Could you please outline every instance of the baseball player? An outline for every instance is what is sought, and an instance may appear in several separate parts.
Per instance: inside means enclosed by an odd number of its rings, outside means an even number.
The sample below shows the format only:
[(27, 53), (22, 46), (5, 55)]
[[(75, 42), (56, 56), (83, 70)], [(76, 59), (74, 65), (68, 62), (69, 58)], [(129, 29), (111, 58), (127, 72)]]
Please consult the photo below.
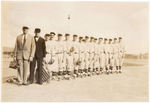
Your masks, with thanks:
[(65, 38), (65, 51), (64, 49), (65, 53), (63, 54), (65, 54), (64, 58), (65, 58), (66, 69), (67, 73), (65, 76), (66, 79), (70, 79), (73, 74), (73, 53), (74, 49), (72, 43), (72, 41), (70, 39), (70, 34), (66, 33), (65, 36), (66, 40)]
[(64, 60), (63, 62), (64, 53), (63, 55), (64, 49), (62, 38), (62, 34), (58, 34), (58, 40), (56, 40), (57, 45), (56, 48), (56, 52), (58, 64), (58, 80), (63, 79), (62, 76), (63, 78), (63, 66)]
[(79, 37), (79, 63), (78, 61), (79, 66), (78, 73), (80, 77), (84, 76), (81, 74), (83, 74), (84, 64), (84, 50), (83, 46), (84, 48), (83, 41), (83, 37)]
[(105, 60), (104, 48), (103, 43), (103, 38), (99, 38), (98, 45), (99, 45), (98, 49), (99, 47), (99, 64), (100, 72), (102, 75), (103, 72), (104, 67), (105, 68), (104, 64)]
[(79, 42), (77, 40), (78, 35), (77, 37), (77, 35), (73, 35), (73, 41), (72, 42), (74, 50), (73, 55), (73, 63), (74, 73), (74, 77), (78, 77), (78, 72), (79, 64), (78, 66), (79, 54)]
[(82, 76), (85, 77), (86, 76), (86, 72), (84, 71), (86, 71), (85, 66), (86, 68), (86, 56), (85, 58), (86, 54), (86, 43), (85, 39), (83, 39), (81, 45), (82, 43), (82, 48), (83, 52), (81, 53), (82, 55), (82, 59), (81, 64), (82, 62), (81, 66), (82, 64)]
[[(50, 45), (51, 47), (50, 42), (50, 34), (45, 34), (44, 38), (45, 38), (46, 54), (45, 59), (43, 61), (43, 66), (51, 78), (51, 74), (52, 74), (50, 69), (49, 68), (50, 56), (51, 58), (50, 51)], [(47, 81), (48, 84), (50, 82), (50, 78), (47, 78), (46, 82)]]
[(114, 38), (113, 45), (113, 68), (116, 68), (115, 72), (116, 71), (117, 74), (119, 70), (119, 47), (117, 42), (117, 38)]
[(113, 50), (112, 39), (109, 39), (108, 48), (108, 61), (109, 69), (109, 73), (111, 73), (112, 75), (113, 71)]
[[(57, 61), (56, 50), (57, 45), (55, 44), (57, 44), (55, 40), (55, 33), (54, 32), (50, 32), (50, 42), (49, 40), (50, 48), (50, 59), (49, 57), (50, 61), (50, 62), (48, 63), (52, 65), (48, 68), (51, 70), (52, 75), (52, 79), (56, 79), (57, 77), (58, 68), (58, 64), (55, 62)], [(56, 64), (54, 65), (51, 64)]]
[(95, 73), (98, 74), (99, 74), (99, 50), (97, 42), (97, 38), (94, 38), (94, 45), (93, 43), (94, 51), (94, 62), (93, 66), (94, 65), (93, 71), (94, 75)]
[(89, 40), (88, 42), (89, 37), (87, 36), (85, 36), (85, 40), (84, 49), (84, 53), (85, 65), (84, 70), (85, 76), (88, 76), (89, 62), (89, 54), (90, 48), (88, 47), (89, 45)]
[(94, 58), (94, 45), (93, 47), (94, 43), (93, 44), (94, 37), (90, 37), (90, 40), (88, 48), (89, 46), (89, 63), (88, 76), (91, 76), (93, 71), (93, 70), (94, 66), (93, 68)]
[(104, 64), (105, 66), (106, 74), (110, 74), (109, 73), (108, 69), (109, 71), (109, 65), (108, 60), (109, 62), (108, 51), (108, 47), (109, 49), (108, 45), (108, 41), (106, 37), (104, 40), (104, 51), (105, 57), (104, 55), (105, 60)]
[(122, 37), (119, 37), (118, 45), (119, 47), (119, 73), (121, 73), (121, 69), (123, 64), (125, 53), (125, 48), (122, 42)]

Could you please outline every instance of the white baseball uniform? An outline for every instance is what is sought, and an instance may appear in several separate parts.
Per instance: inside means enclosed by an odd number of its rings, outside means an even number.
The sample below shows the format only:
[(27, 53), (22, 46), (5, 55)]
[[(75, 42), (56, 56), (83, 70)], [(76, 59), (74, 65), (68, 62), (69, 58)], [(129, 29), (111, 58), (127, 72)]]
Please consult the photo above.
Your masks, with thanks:
[(73, 69), (73, 52), (70, 51), (73, 46), (72, 43), (72, 41), (68, 40), (63, 42), (65, 42), (65, 54), (64, 59), (65, 57), (65, 62), (67, 69), (67, 71), (72, 71)]
[(72, 41), (73, 46), (74, 50), (73, 55), (73, 64), (74, 70), (78, 70), (79, 66), (78, 67), (77, 63), (79, 59), (79, 42), (77, 41)]
[(118, 43), (119, 49), (119, 66), (122, 66), (123, 64), (125, 52), (125, 48), (122, 42), (120, 43)]
[(56, 41), (57, 45), (56, 46), (56, 52), (58, 63), (58, 65), (59, 69), (58, 67), (59, 71), (63, 71), (63, 66), (64, 60), (63, 62), (64, 58), (63, 59), (64, 56), (63, 51), (64, 53), (64, 48), (63, 41)]

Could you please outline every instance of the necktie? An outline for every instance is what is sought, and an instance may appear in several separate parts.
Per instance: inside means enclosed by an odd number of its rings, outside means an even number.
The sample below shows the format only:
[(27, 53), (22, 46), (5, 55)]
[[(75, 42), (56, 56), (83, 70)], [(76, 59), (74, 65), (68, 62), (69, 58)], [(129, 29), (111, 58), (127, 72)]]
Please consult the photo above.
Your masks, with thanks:
[(26, 35), (24, 35), (23, 43), (23, 47), (24, 47), (26, 40)]
[(38, 38), (38, 36), (35, 36), (35, 38)]
[(37, 36), (35, 36), (35, 39), (37, 43), (39, 37)]

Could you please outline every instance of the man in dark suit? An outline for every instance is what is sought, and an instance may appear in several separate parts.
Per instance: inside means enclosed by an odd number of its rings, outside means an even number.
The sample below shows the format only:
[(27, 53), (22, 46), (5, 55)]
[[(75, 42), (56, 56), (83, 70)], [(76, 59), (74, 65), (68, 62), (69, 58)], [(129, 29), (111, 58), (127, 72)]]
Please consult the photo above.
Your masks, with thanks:
[(42, 68), (43, 64), (42, 66), (43, 60), (44, 59), (46, 54), (46, 50), (45, 41), (40, 35), (41, 30), (38, 28), (35, 29), (35, 34), (34, 38), (36, 46), (35, 56), (34, 56), (33, 60), (30, 65), (30, 78), (29, 78), (31, 85), (34, 81), (35, 72), (36, 62), (37, 64), (37, 83), (42, 84)]

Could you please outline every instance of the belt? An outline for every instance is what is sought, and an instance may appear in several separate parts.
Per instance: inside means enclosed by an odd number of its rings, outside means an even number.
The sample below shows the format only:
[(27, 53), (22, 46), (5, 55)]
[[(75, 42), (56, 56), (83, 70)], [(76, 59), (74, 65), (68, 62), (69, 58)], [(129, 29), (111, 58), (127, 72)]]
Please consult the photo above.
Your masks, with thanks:
[(115, 54), (113, 53), (107, 52), (109, 53), (107, 54)]
[(62, 52), (58, 52), (60, 53), (55, 53), (58, 54), (62, 54)]
[(76, 52), (74, 52), (74, 54), (79, 54)]
[(46, 52), (46, 54), (51, 54), (48, 52)]
[(65, 53), (71, 55), (73, 54), (71, 53)]
[(84, 51), (88, 53), (90, 52), (86, 51)]

